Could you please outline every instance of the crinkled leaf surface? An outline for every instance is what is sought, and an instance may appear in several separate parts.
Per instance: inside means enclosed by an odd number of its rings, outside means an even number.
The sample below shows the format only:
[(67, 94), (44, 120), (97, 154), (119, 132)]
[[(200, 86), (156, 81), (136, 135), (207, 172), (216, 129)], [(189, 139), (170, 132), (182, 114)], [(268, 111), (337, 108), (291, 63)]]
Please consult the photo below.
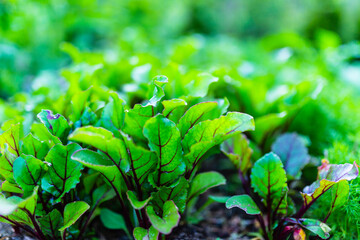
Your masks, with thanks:
[(245, 173), (250, 169), (251, 165), (251, 156), (253, 152), (253, 151), (249, 146), (249, 142), (246, 137), (246, 136), (242, 134), (238, 134), (224, 141), (221, 145), (221, 149), (222, 151), (230, 160), (236, 167), (238, 169)]
[(34, 189), (40, 182), (41, 179), (47, 171), (48, 167), (45, 163), (38, 159), (32, 156), (23, 154), (14, 161), (13, 169), (14, 173), (14, 178), (19, 186), (23, 189), (25, 195), (31, 195), (31, 193)]
[(179, 129), (182, 137), (184, 137), (187, 132), (191, 128), (196, 124), (204, 120), (207, 120), (216, 118), (220, 117), (220, 112), (212, 111), (218, 107), (218, 103), (216, 102), (201, 102), (189, 108), (182, 117), (181, 117), (177, 126)]
[(188, 168), (190, 169), (200, 161), (201, 157), (211, 148), (221, 143), (232, 136), (241, 132), (250, 130), (254, 130), (254, 123), (253, 118), (249, 115), (241, 113), (233, 112), (229, 112), (227, 115), (213, 120), (209, 120), (201, 122), (190, 129), (183, 139), (182, 143)]
[(65, 142), (68, 134), (70, 130), (70, 127), (67, 121), (63, 116), (59, 114), (53, 115), (51, 111), (49, 110), (42, 110), (37, 116), (43, 124), (44, 124), (51, 134), (57, 137), (63, 142)]
[(132, 140), (126, 134), (122, 134), (128, 155), (129, 164), (130, 166), (130, 170), (128, 173), (134, 180), (138, 184), (142, 184), (147, 178), (147, 177), (154, 168), (158, 161), (156, 154), (142, 147), (136, 146)]
[(56, 209), (55, 209), (51, 211), (51, 212), (44, 216), (38, 219), (39, 222), (41, 226), (42, 231), (48, 236), (52, 239), (56, 239), (60, 238), (60, 232), (57, 230), (60, 229), (62, 227), (63, 223), (63, 218), (60, 212)]
[(283, 163), (286, 173), (295, 178), (299, 176), (303, 167), (309, 162), (310, 158), (308, 151), (303, 140), (295, 133), (286, 133), (277, 138), (277, 139), (272, 146), (272, 151), (278, 155)]
[(152, 151), (156, 152), (159, 160), (155, 171), (150, 175), (152, 179), (152, 183), (159, 187), (164, 185), (168, 185), (178, 178), (180, 175), (184, 173), (185, 167), (183, 163), (182, 156), (182, 151), (180, 133), (175, 124), (160, 114), (152, 118), (147, 121), (144, 127), (144, 135), (149, 141), (149, 146)]
[(168, 234), (171, 233), (172, 229), (176, 227), (179, 223), (180, 217), (178, 210), (174, 202), (170, 200), (165, 202), (163, 207), (163, 211), (162, 217), (159, 217), (155, 212), (152, 206), (147, 206), (146, 208), (146, 212), (150, 221), (155, 229), (164, 234)]
[(226, 201), (226, 206), (229, 210), (230, 209), (234, 207), (237, 207), (243, 210), (248, 214), (252, 215), (256, 215), (261, 213), (260, 210), (256, 204), (249, 195), (237, 195), (239, 196), (234, 196), (230, 198)]
[(81, 201), (76, 201), (67, 204), (64, 209), (64, 222), (63, 226), (59, 229), (59, 231), (63, 231), (71, 226), (91, 207), (85, 202)]
[(160, 213), (162, 209), (164, 204), (167, 200), (173, 200), (176, 205), (178, 208), (180, 213), (183, 213), (185, 210), (188, 193), (189, 188), (189, 184), (187, 180), (183, 177), (181, 177), (178, 182), (175, 186), (167, 187), (165, 186), (160, 188), (160, 190), (154, 193), (153, 194), (153, 198), (152, 202), (156, 211)]
[(110, 159), (103, 155), (93, 151), (87, 149), (83, 149), (83, 150), (76, 151), (72, 156), (73, 160), (78, 162), (87, 167), (95, 170), (101, 173), (110, 185), (117, 190), (120, 191), (122, 185), (121, 182), (121, 175), (117, 166), (114, 165), (110, 160)]
[(55, 145), (49, 152), (45, 159), (46, 162), (50, 163), (48, 170), (42, 180), (42, 188), (46, 191), (50, 193), (59, 199), (66, 193), (72, 189), (76, 187), (80, 180), (82, 165), (76, 161), (72, 160), (71, 157), (74, 152), (79, 150), (82, 148), (77, 144), (73, 143), (66, 146), (59, 144)]
[(274, 200), (283, 198), (284, 193), (284, 189), (287, 189), (287, 181), (286, 174), (281, 161), (279, 157), (275, 153), (270, 152), (255, 162), (254, 166), (251, 173), (251, 185), (254, 189), (260, 196), (266, 200), (265, 205), (273, 204)]
[(30, 133), (21, 141), (23, 141), (22, 148), (21, 147), (22, 153), (23, 153), (27, 155), (31, 155), (38, 159), (43, 160), (49, 150), (49, 148), (48, 144), (45, 144), (44, 142), (37, 139)]

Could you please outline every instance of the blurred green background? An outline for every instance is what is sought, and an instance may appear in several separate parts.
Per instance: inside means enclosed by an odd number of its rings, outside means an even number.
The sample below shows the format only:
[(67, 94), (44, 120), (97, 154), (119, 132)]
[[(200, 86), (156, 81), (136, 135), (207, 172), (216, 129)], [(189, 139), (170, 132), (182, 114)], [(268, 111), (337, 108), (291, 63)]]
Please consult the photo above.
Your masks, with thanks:
[(60, 48), (62, 42), (69, 42), (83, 51), (92, 51), (105, 52), (109, 58), (116, 57), (134, 49), (138, 52), (150, 53), (160, 57), (171, 48), (173, 42), (182, 37), (198, 35), (197, 40), (202, 42), (202, 37), (213, 39), (223, 35), (231, 39), (231, 43), (223, 42), (223, 48), (232, 53), (233, 58), (241, 58), (239, 47), (243, 42), (257, 40), (273, 34), (288, 33), (270, 44), (280, 47), (289, 43), (295, 45), (302, 41), (316, 48), (324, 48), (324, 39), (320, 39), (324, 30), (328, 31), (329, 38), (325, 40), (325, 45), (335, 46), (356, 40), (360, 35), (360, 2), (356, 0), (329, 0), (325, 1), (307, 0), (296, 0), (292, 1), (280, 0), (269, 1), (253, 0), (173, 0), (169, 1), (157, 0), (55, 0), (0, 0), (0, 97), (7, 98), (20, 90), (27, 90), (35, 77), (47, 70), (58, 70), (70, 63), (70, 58)]

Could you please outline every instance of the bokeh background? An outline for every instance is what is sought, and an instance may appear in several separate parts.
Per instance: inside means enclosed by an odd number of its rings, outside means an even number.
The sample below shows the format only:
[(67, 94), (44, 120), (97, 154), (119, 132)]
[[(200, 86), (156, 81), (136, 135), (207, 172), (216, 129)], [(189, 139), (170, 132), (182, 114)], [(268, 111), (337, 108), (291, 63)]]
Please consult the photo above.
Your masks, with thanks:
[[(68, 118), (71, 113), (71, 98), (94, 85), (94, 94), (88, 114), (97, 114), (97, 103), (103, 101), (101, 89), (109, 89), (117, 91), (130, 107), (152, 95), (151, 78), (159, 74), (167, 75), (170, 82), (165, 89), (167, 99), (187, 95), (209, 98), (227, 98), (231, 104), (229, 110), (245, 112), (255, 117), (256, 131), (249, 134), (254, 152), (254, 159), (269, 151), (272, 141), (283, 132), (296, 132), (304, 138), (311, 155), (316, 157), (302, 174), (303, 185), (310, 184), (316, 177), (316, 169), (322, 157), (328, 158), (331, 163), (360, 162), (358, 146), (360, 138), (360, 43), (360, 0), (177, 0), (0, 0), (0, 126), (7, 120), (20, 117), (29, 127), (41, 109), (49, 109)], [(335, 239), (356, 239), (360, 234), (360, 181), (351, 182), (349, 203), (329, 220)], [(325, 198), (312, 212), (313, 216), (322, 218), (325, 213), (320, 206), (330, 203)]]
[[(82, 51), (98, 51), (116, 57), (134, 49), (138, 52), (149, 53), (159, 56), (168, 51), (179, 38), (189, 37), (179, 44), (188, 44), (190, 48), (199, 48), (205, 37), (207, 42), (214, 40), (225, 51), (232, 53), (231, 58), (241, 59), (241, 45), (245, 42), (254, 41), (278, 34), (284, 35), (266, 43), (266, 47), (271, 49), (287, 45), (300, 46), (311, 46), (318, 49), (337, 46), (341, 44), (356, 41), (360, 35), (360, 2), (356, 0), (329, 0), (325, 1), (307, 0), (288, 1), (284, 0), (267, 1), (255, 0), (174, 0), (170, 1), (156, 0), (37, 0), (0, 0), (0, 97), (5, 98), (12, 96), (14, 92), (29, 88), (31, 82), (45, 71), (56, 71), (69, 64), (70, 58), (61, 48), (61, 44), (65, 42), (71, 43)], [(218, 42), (219, 38), (227, 38), (227, 41)]]

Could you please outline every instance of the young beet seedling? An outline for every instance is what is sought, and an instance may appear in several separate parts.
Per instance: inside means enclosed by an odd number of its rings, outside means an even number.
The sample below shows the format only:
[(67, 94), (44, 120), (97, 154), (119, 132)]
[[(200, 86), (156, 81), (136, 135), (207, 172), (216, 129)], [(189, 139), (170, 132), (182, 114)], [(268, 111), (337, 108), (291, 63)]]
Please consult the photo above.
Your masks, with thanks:
[[(292, 179), (298, 177), (298, 173), (308, 160), (307, 149), (296, 134), (283, 134), (275, 143), (272, 148), (279, 156), (272, 152), (265, 155), (261, 158), (257, 160), (251, 170), (250, 182), (253, 192), (249, 186), (249, 181), (241, 174), (243, 182), (244, 188), (247, 194), (243, 195), (234, 196), (228, 199), (226, 203), (227, 208), (237, 207), (245, 211), (247, 214), (256, 216), (261, 226), (263, 233), (265, 239), (288, 239), (292, 234), (295, 239), (305, 239), (306, 235), (304, 230), (306, 229), (324, 240), (329, 237), (330, 227), (325, 223), (330, 214), (338, 207), (345, 203), (349, 193), (349, 186), (348, 181), (354, 179), (358, 176), (358, 166), (355, 164), (345, 164), (337, 165), (329, 164), (325, 159), (318, 171), (318, 180), (309, 186), (305, 187), (301, 195), (303, 199), (303, 203), (300, 209), (295, 213), (294, 204), (288, 195), (288, 178)], [(326, 218), (322, 221), (314, 219), (302, 218), (306, 212), (314, 203), (321, 196), (331, 188), (332, 194), (332, 202), (331, 207)], [(237, 143), (242, 143), (242, 148), (233, 149), (230, 151), (229, 145), (224, 144), (222, 149), (232, 160), (239, 159), (238, 164), (243, 160), (247, 161), (250, 156), (243, 154), (247, 152), (244, 137), (237, 141)], [(249, 167), (239, 167), (240, 171), (249, 169)], [(247, 166), (244, 163), (237, 166)], [(258, 200), (260, 196), (261, 201)]]

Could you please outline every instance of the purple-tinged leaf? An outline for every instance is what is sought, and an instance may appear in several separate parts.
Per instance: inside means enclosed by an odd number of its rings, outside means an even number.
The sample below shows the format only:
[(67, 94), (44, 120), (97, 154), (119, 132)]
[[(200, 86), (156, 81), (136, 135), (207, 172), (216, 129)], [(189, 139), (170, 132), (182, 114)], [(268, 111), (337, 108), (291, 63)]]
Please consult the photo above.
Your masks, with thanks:
[(322, 222), (318, 220), (313, 219), (301, 218), (299, 219), (291, 218), (287, 220), (292, 223), (297, 224), (306, 229), (310, 231), (318, 236), (323, 239), (325, 239), (329, 238), (331, 229), (329, 226)]
[(328, 161), (323, 161), (323, 165), (319, 169), (319, 179), (309, 186), (305, 187), (301, 194), (304, 200), (304, 204), (299, 214), (300, 218), (308, 208), (320, 197), (327, 191), (335, 184), (341, 181), (352, 180), (358, 176), (359, 172), (358, 167), (355, 162), (352, 164), (347, 163), (338, 165), (332, 164), (328, 164)]
[(277, 139), (272, 146), (272, 151), (278, 155), (283, 163), (286, 173), (295, 178), (299, 177), (301, 173), (301, 169), (309, 162), (310, 158), (308, 151), (302, 139), (295, 133), (286, 133), (277, 138)]
[(70, 130), (70, 127), (67, 121), (63, 116), (59, 114), (53, 115), (51, 111), (49, 110), (42, 110), (37, 116), (43, 124), (44, 124), (51, 134), (59, 138), (63, 143), (67, 140), (67, 136)]

